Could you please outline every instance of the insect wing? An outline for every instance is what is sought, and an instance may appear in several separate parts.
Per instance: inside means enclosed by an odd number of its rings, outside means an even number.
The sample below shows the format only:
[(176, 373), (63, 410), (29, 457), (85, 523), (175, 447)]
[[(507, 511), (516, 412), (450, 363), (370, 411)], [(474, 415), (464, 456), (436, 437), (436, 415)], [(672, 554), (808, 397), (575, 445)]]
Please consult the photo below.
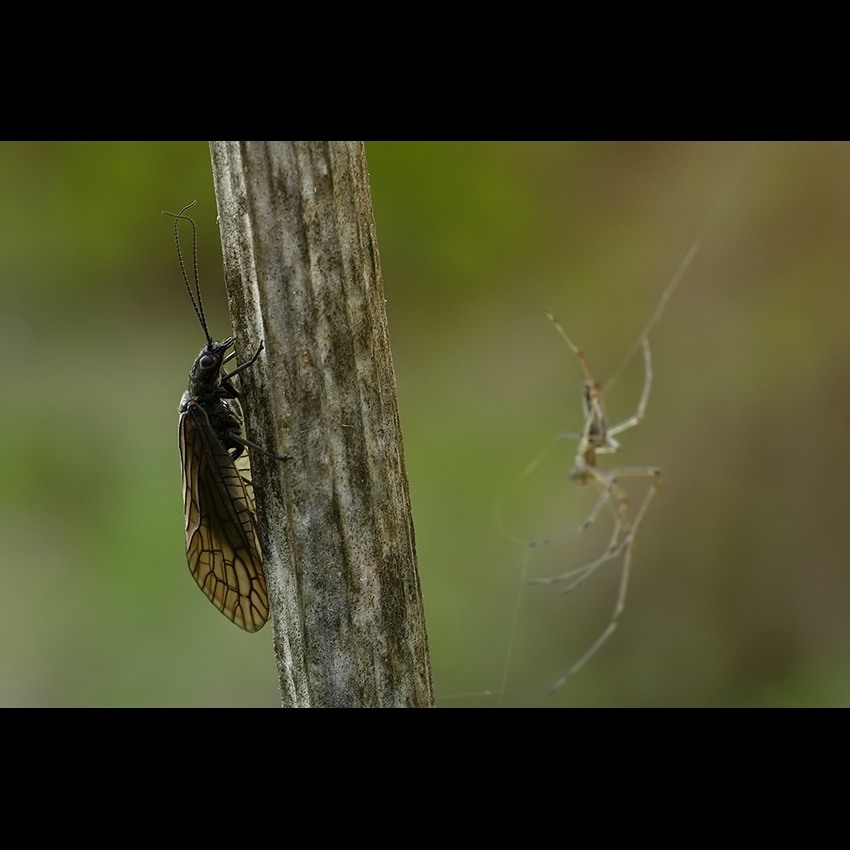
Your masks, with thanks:
[(253, 491), (248, 456), (244, 453), (235, 463), (212, 429), (207, 414), (200, 405), (190, 402), (179, 420), (179, 444), (182, 466), (187, 559), (191, 573), (210, 601), (234, 623), (249, 632), (258, 631), (267, 621), (269, 613), (266, 583), (257, 533)]

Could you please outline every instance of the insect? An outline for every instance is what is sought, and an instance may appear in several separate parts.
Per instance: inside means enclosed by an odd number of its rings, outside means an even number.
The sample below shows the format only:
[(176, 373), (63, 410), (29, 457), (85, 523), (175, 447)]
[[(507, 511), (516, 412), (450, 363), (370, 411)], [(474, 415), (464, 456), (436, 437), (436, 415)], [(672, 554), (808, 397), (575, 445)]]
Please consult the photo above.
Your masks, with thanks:
[[(180, 401), (178, 433), (181, 460), (187, 560), (191, 574), (210, 601), (232, 622), (249, 632), (258, 631), (268, 620), (269, 608), (262, 553), (257, 533), (257, 523), (250, 463), (246, 447), (282, 460), (288, 457), (267, 451), (242, 437), (242, 413), (232, 378), (255, 363), (263, 348), (262, 342), (251, 358), (229, 373), (223, 367), (236, 353), (227, 351), (235, 344), (233, 336), (219, 342), (212, 341), (205, 318), (198, 277), (196, 225), (184, 212), (194, 205), (194, 201), (176, 214), (162, 211), (174, 219), (174, 234), (182, 277), (207, 341), (190, 369), (188, 388)], [(187, 274), (177, 229), (180, 221), (189, 221), (193, 232), (193, 256), (194, 296)]]
[[(625, 607), (632, 557), (638, 530), (651, 501), (660, 486), (662, 470), (655, 466), (638, 466), (603, 469), (598, 466), (599, 455), (616, 453), (621, 447), (615, 436), (637, 426), (645, 417), (653, 381), (649, 332), (660, 317), (666, 303), (697, 253), (699, 242), (695, 240), (663, 293), (654, 313), (605, 389), (609, 389), (624, 366), (629, 363), (639, 347), (642, 351), (644, 366), (644, 382), (636, 411), (632, 416), (614, 425), (608, 425), (603, 406), (603, 390), (593, 377), (584, 354), (567, 334), (554, 316), (548, 312), (548, 317), (579, 363), (583, 373), (582, 398), (584, 425), (580, 433), (559, 434), (557, 440), (577, 439), (577, 448), (570, 479), (583, 485), (596, 487), (599, 494), (589, 513), (579, 525), (555, 536), (526, 542), (529, 550), (586, 530), (606, 508), (613, 519), (613, 530), (606, 548), (599, 557), (584, 565), (550, 577), (528, 579), (529, 584), (544, 585), (564, 583), (563, 592), (567, 593), (579, 587), (605, 563), (621, 557), (620, 580), (614, 610), (606, 628), (591, 646), (550, 689), (550, 693), (558, 689), (573, 675), (579, 671), (612, 634)], [(624, 478), (643, 478), (651, 480), (637, 511), (633, 511), (626, 494), (619, 482)]]

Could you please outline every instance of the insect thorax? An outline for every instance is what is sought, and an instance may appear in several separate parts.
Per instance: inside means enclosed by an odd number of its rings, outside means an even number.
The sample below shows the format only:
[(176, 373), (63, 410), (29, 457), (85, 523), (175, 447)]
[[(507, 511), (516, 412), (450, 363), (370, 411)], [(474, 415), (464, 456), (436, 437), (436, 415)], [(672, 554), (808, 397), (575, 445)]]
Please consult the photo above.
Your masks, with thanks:
[(226, 449), (231, 450), (234, 461), (243, 453), (244, 445), (236, 438), (240, 435), (243, 422), (237, 399), (238, 392), (223, 371), (223, 364), (227, 350), (234, 342), (233, 337), (220, 342), (211, 342), (201, 350), (190, 371), (188, 389), (182, 396), (179, 411), (182, 415), (203, 415), (218, 440)]
[(233, 345), (233, 337), (220, 342), (211, 342), (203, 348), (195, 360), (189, 373), (188, 390), (191, 396), (203, 399), (209, 396), (234, 398), (238, 395), (232, 384), (226, 378), (222, 381), (222, 368), (227, 350)]

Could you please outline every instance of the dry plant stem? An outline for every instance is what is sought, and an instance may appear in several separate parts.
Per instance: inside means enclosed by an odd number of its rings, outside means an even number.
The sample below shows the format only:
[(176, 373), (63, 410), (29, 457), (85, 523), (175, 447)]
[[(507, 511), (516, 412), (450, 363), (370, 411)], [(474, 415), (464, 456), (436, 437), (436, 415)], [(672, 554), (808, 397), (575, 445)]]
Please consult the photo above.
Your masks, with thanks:
[(254, 481), (268, 583), (282, 703), (288, 706), (432, 706), (430, 668), (381, 277), (364, 149), (360, 143), (260, 143), (212, 142), (211, 149), (231, 316), (240, 353), (252, 351), (264, 340), (266, 350), (243, 380), (242, 394), (249, 434), (291, 456), (285, 463), (259, 456), (255, 461)]

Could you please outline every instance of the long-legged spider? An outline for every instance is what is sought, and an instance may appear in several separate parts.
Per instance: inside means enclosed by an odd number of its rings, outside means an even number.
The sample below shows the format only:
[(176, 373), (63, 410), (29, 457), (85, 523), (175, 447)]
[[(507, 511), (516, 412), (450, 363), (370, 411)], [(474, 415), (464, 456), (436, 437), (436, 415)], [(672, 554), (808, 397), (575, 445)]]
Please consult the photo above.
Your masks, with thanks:
[[(642, 349), (644, 365), (644, 382), (637, 409), (631, 417), (614, 425), (607, 425), (602, 398), (603, 390), (593, 378), (584, 355), (550, 313), (549, 317), (579, 362), (584, 376), (582, 391), (585, 422), (580, 433), (562, 434), (542, 453), (524, 469), (496, 506), (497, 521), (504, 535), (524, 547), (525, 554), (519, 582), (539, 585), (562, 584), (564, 593), (577, 589), (604, 564), (610, 561), (621, 559), (619, 586), (613, 611), (606, 627), (585, 653), (550, 687), (550, 693), (556, 690), (583, 667), (613, 633), (624, 610), (637, 533), (661, 481), (661, 468), (654, 466), (636, 466), (605, 469), (598, 466), (598, 456), (617, 452), (620, 446), (616, 436), (638, 425), (645, 417), (653, 381), (649, 335), (694, 258), (704, 237), (740, 180), (741, 175), (755, 147), (750, 145), (739, 161), (737, 168), (720, 193), (688, 251), (661, 295), (655, 310), (614, 374), (604, 387), (606, 393), (638, 350)], [(577, 449), (570, 476), (573, 481), (597, 487), (599, 494), (592, 508), (583, 521), (576, 526), (554, 535), (533, 540), (524, 539), (511, 532), (503, 522), (503, 505), (518, 483), (533, 472), (556, 443), (566, 439), (577, 439)], [(606, 510), (612, 515), (614, 525), (610, 540), (600, 556), (584, 565), (550, 577), (526, 579), (531, 554), (536, 549), (584, 531)], [(503, 670), (500, 694), (506, 692), (519, 618), (522, 593), (518, 593), (509, 630), (508, 645)], [(648, 480), (648, 486), (636, 511), (632, 509), (620, 481), (626, 478)]]
[[(546, 545), (556, 539), (588, 529), (603, 509), (607, 507), (614, 520), (612, 535), (602, 555), (582, 566), (551, 577), (529, 579), (529, 584), (550, 584), (566, 582), (563, 593), (576, 589), (606, 562), (622, 557), (619, 588), (612, 616), (604, 631), (584, 654), (550, 689), (550, 693), (562, 686), (570, 676), (578, 672), (612, 634), (624, 609), (636, 535), (650, 502), (661, 482), (661, 468), (653, 466), (642, 466), (601, 469), (597, 464), (598, 455), (618, 452), (621, 446), (614, 436), (638, 425), (644, 418), (652, 385), (652, 370), (650, 346), (646, 330), (639, 338), (644, 360), (644, 384), (636, 412), (629, 418), (613, 426), (608, 426), (603, 408), (602, 389), (592, 376), (583, 353), (572, 341), (553, 315), (549, 312), (548, 317), (578, 359), (585, 377), (582, 393), (585, 420), (582, 432), (558, 435), (558, 439), (578, 439), (578, 444), (570, 479), (584, 485), (595, 484), (599, 489), (599, 495), (591, 511), (579, 525), (553, 538), (544, 538), (528, 542), (529, 548)], [(652, 479), (637, 513), (632, 514), (626, 493), (618, 482), (625, 477)]]
[[(537, 585), (564, 584), (562, 592), (567, 593), (579, 587), (605, 563), (621, 558), (619, 587), (614, 608), (607, 626), (586, 652), (550, 687), (550, 693), (558, 689), (573, 675), (578, 672), (614, 632), (625, 605), (637, 533), (651, 501), (660, 486), (662, 471), (658, 466), (634, 466), (606, 469), (598, 467), (599, 455), (616, 453), (621, 447), (615, 436), (637, 426), (645, 417), (653, 381), (649, 332), (660, 317), (668, 300), (695, 256), (699, 242), (695, 240), (662, 294), (655, 311), (605, 388), (609, 389), (639, 348), (643, 350), (644, 382), (637, 408), (634, 414), (621, 422), (608, 426), (603, 403), (603, 389), (592, 376), (585, 356), (551, 313), (546, 314), (578, 360), (584, 376), (582, 394), (584, 425), (581, 432), (558, 435), (557, 440), (576, 439), (578, 446), (569, 479), (582, 484), (596, 486), (600, 495), (583, 521), (576, 526), (552, 536), (523, 541), (528, 551), (582, 532), (589, 528), (605, 509), (612, 515), (614, 526), (609, 542), (599, 557), (584, 565), (553, 576), (528, 579), (528, 583)], [(632, 511), (627, 494), (619, 482), (625, 478), (651, 479), (637, 511)], [(526, 469), (525, 475), (539, 462), (539, 458)]]

